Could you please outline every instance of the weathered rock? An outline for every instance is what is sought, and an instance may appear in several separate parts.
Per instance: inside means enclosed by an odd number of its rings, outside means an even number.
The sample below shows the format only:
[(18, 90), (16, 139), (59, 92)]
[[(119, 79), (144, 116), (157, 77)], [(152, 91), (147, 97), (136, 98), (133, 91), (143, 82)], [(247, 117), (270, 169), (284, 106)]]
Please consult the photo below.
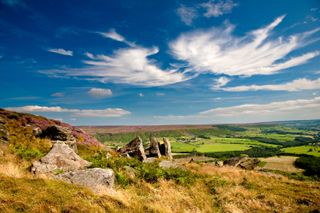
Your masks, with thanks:
[(163, 168), (167, 169), (168, 168), (181, 168), (181, 166), (179, 166), (176, 162), (169, 160), (162, 160), (159, 164), (160, 167)]
[(42, 131), (40, 127), (33, 127), (32, 129), (33, 133), (36, 137), (40, 137), (42, 133)]
[(99, 193), (109, 189), (113, 187), (114, 183), (115, 176), (113, 171), (114, 170), (110, 169), (92, 168), (90, 169), (89, 169), (73, 171), (66, 172), (62, 174), (57, 175), (56, 178), (63, 180), (70, 183), (85, 186), (93, 190), (94, 192)]
[(75, 150), (72, 149), (62, 141), (57, 141), (53, 146), (52, 148), (47, 155), (43, 157), (38, 161), (34, 162), (32, 165), (31, 171), (35, 174), (48, 173), (53, 173), (59, 170), (68, 171), (76, 170), (85, 168), (91, 165), (88, 161), (84, 160), (73, 151)]
[(6, 128), (5, 123), (6, 123), (4, 118), (0, 117), (0, 142), (5, 143), (7, 142), (9, 138), (9, 134)]
[[(72, 134), (72, 133), (71, 129), (68, 129), (68, 128), (55, 125), (56, 126), (50, 126), (46, 129), (40, 132), (39, 137), (43, 138), (47, 138), (54, 141), (56, 140), (61, 141), (63, 141), (71, 148), (77, 153), (78, 151), (77, 147), (77, 143), (76, 139)], [(34, 131), (36, 131), (35, 129)]]
[(0, 149), (0, 157), (4, 156), (4, 152)]
[(155, 157), (160, 158), (161, 156), (161, 154), (159, 148), (159, 144), (158, 140), (154, 137), (150, 137), (150, 141), (149, 156), (151, 157)]
[(148, 158), (142, 162), (146, 163), (152, 163), (157, 161), (159, 159), (154, 157), (150, 157)]
[(221, 167), (225, 164), (224, 163), (223, 161), (217, 161), (216, 164), (216, 166)]
[(233, 166), (237, 166), (239, 163), (244, 157), (233, 157), (231, 158), (230, 158), (224, 161), (223, 163), (224, 165)]
[(146, 160), (146, 156), (145, 154), (143, 145), (142, 140), (140, 137), (137, 137), (134, 139), (124, 147), (119, 150), (119, 153), (126, 156), (127, 155), (129, 155), (131, 157), (137, 157), (138, 159), (143, 161)]
[(239, 167), (243, 169), (249, 170), (253, 170), (256, 166), (257, 167), (260, 161), (259, 159), (255, 158), (249, 158), (247, 159), (246, 159), (239, 164), (238, 167)]
[(245, 169), (250, 170), (254, 169), (258, 164), (261, 161), (256, 158), (240, 157), (234, 157), (224, 161), (224, 165), (227, 165), (241, 168)]
[(62, 128), (58, 126), (49, 126), (47, 129), (43, 130), (40, 136), (40, 137), (45, 138), (52, 139), (50, 140), (55, 140), (66, 141), (68, 138), (68, 132)]
[(164, 155), (168, 157), (168, 159), (172, 160), (171, 145), (170, 141), (166, 138), (163, 138), (164, 145), (165, 151)]

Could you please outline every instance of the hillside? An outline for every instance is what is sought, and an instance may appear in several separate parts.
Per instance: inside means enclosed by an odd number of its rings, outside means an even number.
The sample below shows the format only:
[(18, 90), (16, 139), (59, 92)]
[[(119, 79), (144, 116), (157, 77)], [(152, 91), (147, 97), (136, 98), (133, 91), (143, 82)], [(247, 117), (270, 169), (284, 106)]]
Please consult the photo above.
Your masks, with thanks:
[[(202, 162), (188, 158), (182, 158), (169, 161), (163, 157), (150, 163), (144, 163), (134, 158), (122, 157), (114, 150), (110, 149), (105, 145), (112, 145), (110, 141), (104, 141), (104, 145), (82, 130), (59, 121), (51, 120), (43, 117), (1, 110), (0, 115), (0, 130), (1, 134), (0, 151), (0, 206), (1, 212), (318, 212), (320, 204), (320, 187), (319, 180), (302, 176), (301, 180), (295, 179), (288, 175), (263, 171), (245, 170), (229, 166), (219, 166), (212, 160)], [(97, 193), (89, 188), (73, 184), (45, 175), (31, 174), (30, 169), (34, 163), (51, 152), (57, 141), (62, 141), (75, 150), (79, 156), (91, 163), (89, 168), (111, 168), (115, 174), (115, 185), (110, 189)], [(193, 129), (193, 134), (208, 133), (208, 127), (203, 130)], [(59, 170), (53, 175), (60, 176), (68, 173), (67, 171)], [(213, 128), (215, 133), (222, 137), (221, 128)], [(224, 127), (223, 134), (229, 133), (236, 130)], [(182, 143), (187, 146), (192, 144), (172, 141), (173, 147), (177, 143)], [(132, 139), (125, 141), (119, 141), (120, 146), (128, 142)], [(167, 135), (171, 140), (174, 133)], [(161, 132), (162, 135), (170, 132)], [(133, 135), (127, 135), (128, 139)]]

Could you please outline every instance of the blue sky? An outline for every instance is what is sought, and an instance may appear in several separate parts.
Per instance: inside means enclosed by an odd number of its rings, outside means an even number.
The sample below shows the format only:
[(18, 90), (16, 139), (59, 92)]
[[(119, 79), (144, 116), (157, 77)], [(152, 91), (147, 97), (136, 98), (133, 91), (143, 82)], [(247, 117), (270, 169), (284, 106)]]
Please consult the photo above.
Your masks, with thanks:
[(113, 125), (233, 123), (320, 118), (320, 2), (316, 0), (252, 0), (158, 1), (48, 1), (0, 0), (0, 108), (43, 115), (77, 125)]

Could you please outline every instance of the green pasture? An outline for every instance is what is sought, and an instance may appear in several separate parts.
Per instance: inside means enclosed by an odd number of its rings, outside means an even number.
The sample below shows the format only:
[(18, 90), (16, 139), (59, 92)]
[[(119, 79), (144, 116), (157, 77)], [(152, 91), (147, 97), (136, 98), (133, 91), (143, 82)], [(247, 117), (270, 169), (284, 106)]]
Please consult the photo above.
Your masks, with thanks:
[(310, 146), (297, 146), (293, 147), (290, 147), (281, 149), (281, 151), (288, 153), (299, 154), (303, 154), (312, 155), (318, 157), (320, 157), (320, 147)]

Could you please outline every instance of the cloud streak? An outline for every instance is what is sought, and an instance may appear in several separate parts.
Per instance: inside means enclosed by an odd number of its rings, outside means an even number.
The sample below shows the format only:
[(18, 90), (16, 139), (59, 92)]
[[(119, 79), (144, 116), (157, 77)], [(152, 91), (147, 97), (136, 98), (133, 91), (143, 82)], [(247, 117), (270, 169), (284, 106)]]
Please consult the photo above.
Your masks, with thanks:
[(231, 0), (210, 0), (208, 1), (203, 3), (195, 4), (191, 6), (181, 5), (180, 6), (177, 10), (177, 14), (180, 18), (183, 23), (187, 25), (192, 25), (193, 21), (197, 18), (201, 16), (206, 17), (204, 18), (218, 17), (232, 12), (233, 8), (237, 6), (238, 5)]
[(237, 6), (238, 5), (231, 0), (227, 0), (223, 1), (223, 0), (218, 1), (212, 0), (205, 3), (202, 3), (201, 5), (205, 10), (204, 16), (209, 18), (212, 17), (218, 17), (231, 12), (233, 8)]
[(162, 123), (181, 124), (186, 123), (190, 123), (190, 119), (194, 123), (202, 124), (207, 123), (213, 124), (214, 123), (235, 123), (258, 122), (271, 121), (288, 120), (311, 119), (320, 119), (320, 111), (318, 110), (320, 107), (320, 97), (315, 97), (311, 99), (302, 99), (279, 101), (269, 103), (255, 104), (246, 104), (238, 105), (227, 107), (221, 107), (215, 108), (200, 112), (196, 114), (183, 116), (184, 115), (177, 115), (155, 116), (154, 118), (158, 120)]
[(81, 117), (119, 117), (124, 116), (130, 114), (130, 112), (120, 108), (109, 108), (100, 110), (96, 109), (71, 109), (63, 108), (59, 106), (50, 107), (46, 106), (30, 105), (26, 106), (18, 107), (11, 107), (5, 108), (8, 110), (21, 112), (36, 113), (68, 113), (72, 116)]
[(97, 33), (101, 35), (106, 38), (107, 38), (120, 42), (124, 43), (132, 47), (136, 46), (135, 45), (134, 43), (129, 41), (124, 38), (126, 37), (124, 37), (118, 33), (117, 33), (115, 29), (111, 29), (107, 32), (99, 32)]
[(53, 48), (46, 50), (49, 52), (58, 54), (68, 56), (73, 56), (73, 51), (69, 50), (67, 50), (60, 48)]
[(88, 92), (88, 94), (94, 97), (99, 98), (107, 97), (112, 95), (112, 93), (111, 89), (95, 88), (91, 88)]
[(163, 70), (157, 66), (154, 60), (151, 60), (147, 57), (157, 54), (160, 50), (156, 47), (151, 48), (137, 47), (131, 47), (129, 48), (124, 48), (116, 50), (111, 56), (105, 55), (97, 55), (89, 54), (89, 59), (83, 62), (89, 66), (84, 68), (74, 69), (46, 70), (40, 72), (53, 77), (71, 77), (97, 81), (104, 83), (109, 82), (126, 84), (137, 85), (146, 87), (161, 86), (173, 84), (185, 81), (191, 78), (186, 76), (182, 73), (175, 69)]
[(234, 76), (270, 75), (286, 69), (294, 67), (306, 63), (313, 58), (319, 55), (320, 51), (307, 52), (307, 53), (289, 58), (289, 54), (309, 43), (306, 39), (320, 30), (320, 28), (312, 31), (294, 35), (287, 38), (282, 37), (276, 38), (269, 38), (273, 30), (277, 26), (282, 22), (285, 16), (280, 16), (268, 25), (259, 29), (250, 32), (246, 35), (242, 37), (237, 37), (232, 34), (234, 30), (234, 26), (230, 24), (226, 24), (224, 28), (212, 28), (208, 30), (198, 30), (180, 35), (177, 39), (170, 43), (171, 53), (176, 59), (187, 62), (190, 68), (199, 73), (205, 73), (209, 72), (217, 74), (224, 74)]
[(276, 91), (287, 91), (291, 92), (295, 91), (308, 90), (320, 89), (320, 78), (314, 80), (310, 80), (305, 78), (300, 78), (287, 83), (282, 84), (278, 84), (258, 85), (248, 85), (232, 87), (227, 87), (223, 88), (219, 87), (218, 89), (220, 89), (226, 91), (234, 92), (253, 91), (263, 90)]

